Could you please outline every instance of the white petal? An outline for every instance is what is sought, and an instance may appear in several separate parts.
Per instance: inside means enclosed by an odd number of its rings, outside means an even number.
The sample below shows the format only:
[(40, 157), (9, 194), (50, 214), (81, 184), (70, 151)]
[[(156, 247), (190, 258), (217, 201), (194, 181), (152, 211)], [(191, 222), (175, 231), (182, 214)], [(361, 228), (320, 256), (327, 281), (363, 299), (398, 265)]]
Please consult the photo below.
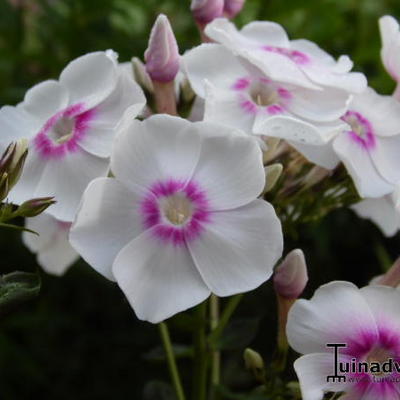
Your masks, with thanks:
[(253, 129), (253, 133), (268, 136), (289, 140), (298, 143), (302, 143), (314, 145), (322, 145), (327, 143), (332, 137), (335, 132), (320, 131), (316, 125), (306, 122), (298, 118), (287, 115), (279, 116), (270, 116), (264, 113), (260, 113), (256, 116)]
[(326, 144), (322, 145), (312, 145), (300, 143), (289, 141), (289, 144), (293, 147), (307, 159), (311, 162), (324, 168), (331, 170), (337, 167), (340, 161), (337, 155), (333, 149), (332, 140)]
[(391, 16), (387, 16), (380, 17), (379, 21), (379, 25), (382, 41), (382, 46), (381, 55), (382, 61), (387, 71), (392, 77), (394, 80), (398, 80), (400, 76), (400, 58), (399, 54), (400, 46), (400, 40), (399, 25), (395, 19)]
[(301, 88), (295, 88), (291, 90), (293, 97), (287, 104), (287, 110), (299, 117), (313, 121), (328, 122), (338, 119), (344, 115), (348, 108), (348, 104), (350, 100), (350, 95), (343, 90), (341, 90), (334, 88), (327, 88), (322, 91), (312, 90)]
[(289, 312), (286, 332), (290, 345), (298, 352), (302, 354), (317, 352), (327, 352), (327, 343), (343, 343), (350, 344), (352, 340), (356, 341), (365, 333), (372, 335), (377, 335), (375, 320), (367, 303), (356, 286), (348, 282), (334, 281), (319, 288), (310, 300), (297, 300)]
[(275, 264), (282, 254), (283, 241), (280, 221), (277, 217), (273, 208), (270, 204), (262, 200), (255, 200), (249, 204), (234, 210), (212, 213), (210, 224), (206, 226), (200, 237), (188, 242), (188, 246), (197, 267), (205, 282), (212, 292), (220, 296), (227, 296), (251, 290), (259, 286), (270, 278)]
[[(339, 383), (337, 382), (333, 383), (331, 382), (327, 383), (327, 376), (334, 375), (334, 358), (333, 353), (316, 353), (312, 354), (308, 354), (297, 359), (294, 364), (294, 368), (299, 379), (303, 400), (322, 400), (326, 392), (340, 392), (345, 391), (350, 384), (349, 382)], [(342, 362), (350, 362), (350, 358), (343, 355), (338, 359)]]
[(387, 237), (395, 235), (400, 228), (400, 212), (396, 209), (391, 196), (388, 195), (383, 197), (374, 199), (365, 199), (351, 207), (360, 217), (369, 219), (377, 225)]
[(129, 107), (129, 117), (134, 118), (141, 112), (146, 102), (146, 100), (142, 90), (132, 77), (132, 74), (119, 68), (118, 73), (118, 81), (116, 86), (112, 93), (102, 102), (96, 107), (96, 117), (93, 122), (94, 126), (108, 127), (110, 126), (115, 127)]
[[(226, 89), (230, 89), (235, 83), (237, 79), (247, 77), (249, 73), (242, 65), (237, 57), (236, 57), (227, 49), (221, 45), (213, 44), (203, 44), (185, 53), (183, 57), (183, 63), (186, 74), (190, 82), (191, 86), (197, 95), (203, 98), (205, 97), (205, 79), (218, 88)], [(226, 66), (223, 68), (220, 66)]]
[(238, 31), (234, 24), (228, 20), (223, 18), (217, 18), (207, 25), (205, 32), (207, 36), (217, 42), (234, 50), (236, 50), (241, 47), (256, 47), (266, 45), (271, 45), (281, 47), (288, 47), (289, 43), (287, 35), (282, 26), (276, 23), (268, 21), (254, 21), (244, 26), (241, 31)]
[(208, 297), (210, 292), (204, 283), (195, 266), (186, 246), (176, 246), (171, 243), (160, 242), (151, 228), (125, 246), (118, 255), (112, 267), (113, 274), (139, 319), (157, 323), (200, 303)]
[(186, 132), (186, 128), (192, 128), (192, 124), (186, 120), (165, 115), (155, 115), (142, 122), (138, 121), (133, 121), (122, 130), (115, 140), (113, 152), (111, 159), (111, 168), (116, 177), (127, 185), (147, 187), (162, 179), (190, 179), (198, 159), (200, 152), (201, 140), (200, 135), (193, 132)]
[(140, 200), (137, 195), (129, 190), (114, 178), (99, 178), (92, 181), (88, 186), (83, 195), (79, 210), (70, 232), (70, 242), (76, 250), (94, 269), (110, 280), (115, 280), (112, 271), (112, 265), (117, 255), (124, 246), (139, 235), (143, 231), (138, 206)]
[(39, 264), (47, 273), (59, 276), (63, 275), (66, 271), (79, 257), (68, 241), (68, 228), (65, 224), (46, 214), (43, 214), (26, 220), (26, 227), (40, 234), (40, 237), (28, 232), (23, 232), (23, 240), (26, 246), (33, 252), (37, 253), (37, 260)]
[[(214, 137), (206, 138), (203, 142), (198, 163), (193, 174), (193, 180), (198, 183), (205, 193), (209, 202), (209, 206), (211, 210), (225, 210), (238, 207), (246, 204), (255, 199), (261, 192), (265, 184), (265, 175), (262, 160), (262, 153), (256, 139), (249, 137), (241, 137), (234, 135)], [(218, 129), (218, 125), (216, 125), (216, 132)]]
[(239, 95), (231, 90), (220, 89), (209, 84), (206, 84), (206, 90), (205, 109), (204, 120), (217, 123), (228, 126), (241, 129), (251, 134), (255, 118), (254, 113), (244, 110), (240, 105)]
[(393, 329), (396, 335), (400, 328), (400, 316), (399, 312), (400, 296), (400, 289), (386, 286), (374, 285), (370, 285), (361, 289), (361, 293), (368, 304), (378, 324), (385, 326), (388, 329)]
[(35, 118), (44, 122), (59, 111), (65, 109), (68, 105), (69, 97), (67, 88), (58, 82), (53, 80), (47, 80), (36, 85), (27, 91), (21, 107)]
[(353, 141), (353, 139), (345, 132), (335, 139), (333, 145), (335, 151), (343, 162), (352, 178), (359, 194), (363, 197), (381, 197), (393, 191), (394, 187), (379, 174), (370, 156), (369, 152), (358, 143)]
[(4, 106), (0, 110), (0, 151), (3, 152), (11, 141), (17, 140), (21, 138), (26, 138), (28, 139), (34, 136), (39, 130), (41, 126), (41, 122), (37, 120), (23, 109), (19, 107)]
[(53, 159), (47, 160), (39, 182), (34, 193), (29, 197), (40, 197), (55, 196), (56, 203), (47, 209), (47, 212), (56, 218), (65, 221), (73, 221), (82, 195), (90, 181), (98, 177), (107, 175), (109, 168), (109, 161), (92, 155), (82, 150), (67, 155), (61, 159)]
[(70, 62), (62, 72), (60, 76), (60, 83), (69, 89), (70, 100), (70, 104), (84, 103), (86, 109), (91, 109), (107, 97), (114, 89), (117, 83), (118, 76), (117, 72), (117, 68), (114, 61), (104, 52), (94, 52), (82, 56)]
[(399, 155), (400, 145), (400, 133), (399, 135), (388, 137), (381, 137), (376, 140), (376, 145), (370, 152), (371, 157), (375, 164), (376, 168), (381, 175), (388, 181), (395, 184), (400, 183), (400, 159)]
[[(335, 67), (336, 63), (335, 59), (328, 53), (326, 52), (313, 42), (305, 39), (299, 39), (295, 40), (290, 40), (290, 48), (301, 52), (313, 58), (313, 61), (321, 64), (321, 63), (328, 67)], [(348, 68), (342, 72), (348, 72), (352, 67), (352, 63), (346, 66)]]

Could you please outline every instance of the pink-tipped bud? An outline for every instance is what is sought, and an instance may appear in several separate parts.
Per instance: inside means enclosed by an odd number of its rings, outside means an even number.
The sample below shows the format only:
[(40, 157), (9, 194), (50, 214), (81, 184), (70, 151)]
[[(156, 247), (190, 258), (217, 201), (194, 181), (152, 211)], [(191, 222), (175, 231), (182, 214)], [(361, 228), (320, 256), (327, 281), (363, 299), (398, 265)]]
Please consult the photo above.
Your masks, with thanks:
[(277, 269), (274, 276), (274, 286), (277, 294), (287, 299), (297, 299), (303, 292), (308, 281), (308, 277), (307, 268), (304, 255), (301, 249), (295, 249), (288, 254)]
[(393, 264), (389, 270), (382, 276), (381, 276), (373, 282), (370, 283), (384, 285), (394, 287), (398, 287), (400, 284), (400, 256)]
[(191, 5), (191, 10), (193, 15), (195, 19), (199, 24), (204, 25), (212, 21), (216, 18), (222, 17), (224, 10), (224, 0), (192, 0)]
[(179, 59), (180, 59), (178, 47), (175, 37), (168, 19), (165, 15), (160, 14), (157, 19), (152, 29), (147, 50), (145, 52), (144, 56), (146, 63), (146, 70), (152, 79), (153, 81), (164, 82), (169, 82), (174, 80), (179, 70)]
[(224, 3), (224, 13), (226, 17), (230, 18), (234, 18), (242, 9), (244, 5), (245, 1), (246, 0), (225, 0)]

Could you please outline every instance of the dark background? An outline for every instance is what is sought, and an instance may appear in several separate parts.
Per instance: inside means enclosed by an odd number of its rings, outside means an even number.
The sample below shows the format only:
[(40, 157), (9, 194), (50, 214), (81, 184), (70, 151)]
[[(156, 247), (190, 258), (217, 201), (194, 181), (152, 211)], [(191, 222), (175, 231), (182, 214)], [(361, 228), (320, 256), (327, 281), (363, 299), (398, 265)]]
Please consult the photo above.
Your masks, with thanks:
[[(159, 343), (156, 326), (139, 322), (118, 288), (94, 272), (82, 262), (78, 262), (63, 278), (55, 278), (42, 273), (43, 286), (40, 296), (0, 319), (0, 399), (157, 399), (143, 393), (146, 382), (157, 380), (169, 380), (162, 363), (144, 357)], [(159, 12), (164, 12), (170, 18), (182, 52), (198, 43), (199, 39), (189, 11), (189, 0), (29, 0), (23, 1), (0, 0), (0, 104), (14, 104), (22, 100), (25, 90), (42, 80), (56, 77), (68, 61), (87, 52), (112, 48), (119, 53), (121, 62), (134, 56), (142, 57), (153, 21)], [(371, 86), (383, 93), (390, 93), (395, 87), (382, 68), (379, 56), (380, 46), (377, 19), (386, 13), (400, 18), (399, 1), (353, 0), (248, 0), (244, 10), (237, 20), (239, 26), (255, 19), (268, 19), (281, 23), (292, 38), (304, 37), (316, 42), (335, 56), (348, 53), (355, 62), (355, 69), (367, 73)], [(298, 247), (302, 247), (307, 257), (311, 278), (305, 296), (309, 296), (320, 284), (337, 279), (350, 280), (359, 285), (365, 284), (399, 254), (399, 236), (386, 240), (370, 222), (360, 220), (349, 210), (340, 210), (332, 213), (320, 223), (298, 227), (298, 238), (286, 240), (285, 251)], [(276, 326), (275, 301), (271, 283), (246, 296), (238, 311), (238, 320), (226, 336), (237, 344), (227, 343), (224, 355), (226, 384), (236, 390), (249, 388), (252, 384), (244, 372), (240, 354), (249, 343), (268, 360), (272, 356)], [(2, 230), (1, 235), (1, 272), (14, 270), (35, 271), (38, 267), (33, 256), (24, 248), (18, 232)], [(172, 321), (173, 337), (176, 342), (188, 343), (191, 337), (182, 327), (184, 321), (178, 317)], [(182, 360), (185, 379), (189, 381), (190, 365), (189, 360)]]

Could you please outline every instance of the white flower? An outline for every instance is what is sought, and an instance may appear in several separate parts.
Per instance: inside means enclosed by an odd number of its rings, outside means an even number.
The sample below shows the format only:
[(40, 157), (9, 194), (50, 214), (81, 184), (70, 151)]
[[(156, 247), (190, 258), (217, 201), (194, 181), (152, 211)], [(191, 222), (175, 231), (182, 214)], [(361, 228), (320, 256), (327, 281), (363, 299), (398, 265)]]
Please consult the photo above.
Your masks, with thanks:
[(81, 206), (70, 233), (71, 244), (92, 267), (109, 279), (117, 281), (139, 318), (153, 322), (158, 322), (201, 302), (212, 292), (221, 297), (254, 289), (271, 276), (273, 266), (282, 253), (282, 235), (280, 223), (271, 204), (255, 198), (262, 192), (265, 181), (261, 152), (256, 142), (243, 134), (230, 135), (231, 130), (219, 125), (203, 122), (192, 123), (182, 119), (165, 115), (156, 115), (142, 122), (134, 121), (117, 136), (111, 160), (111, 168), (115, 178), (99, 178), (90, 183), (83, 196)]
[(11, 141), (24, 137), (30, 140), (29, 152), (21, 179), (10, 194), (10, 201), (19, 204), (28, 199), (38, 197), (54, 196), (58, 202), (47, 211), (60, 220), (72, 221), (81, 196), (88, 183), (94, 178), (107, 175), (112, 143), (117, 125), (123, 115), (135, 117), (144, 106), (145, 98), (137, 84), (117, 66), (115, 53), (108, 51), (87, 54), (69, 63), (62, 72), (58, 81), (49, 80), (36, 85), (27, 92), (23, 102), (16, 107), (6, 106), (0, 110), (0, 130), (2, 134), (1, 145), (5, 146)]
[(351, 93), (358, 93), (365, 89), (367, 83), (364, 75), (360, 73), (350, 73), (353, 64), (348, 56), (341, 56), (337, 61), (311, 41), (302, 39), (290, 41), (284, 29), (277, 23), (266, 21), (255, 21), (247, 24), (239, 32), (234, 24), (227, 19), (219, 18), (208, 24), (205, 30), (206, 35), (218, 43), (222, 44), (230, 49), (235, 53), (245, 58), (274, 80), (287, 82), (297, 85), (313, 89), (323, 86), (327, 86), (342, 89)]
[(381, 58), (384, 66), (387, 71), (392, 78), (398, 83), (400, 82), (400, 35), (399, 24), (393, 17), (389, 16), (384, 16), (379, 19), (379, 25), (381, 36), (382, 41)]
[(394, 192), (381, 198), (372, 198), (364, 199), (351, 207), (360, 217), (369, 219), (376, 224), (387, 237), (394, 236), (400, 229), (400, 188), (398, 185)]
[(400, 104), (393, 97), (379, 95), (369, 87), (365, 92), (354, 97), (349, 106), (349, 110), (342, 118), (350, 127), (335, 138), (333, 145), (335, 151), (343, 162), (352, 178), (359, 193), (363, 197), (380, 197), (393, 192), (395, 183), (400, 183)]
[(26, 219), (25, 223), (25, 227), (39, 234), (39, 236), (29, 232), (23, 232), (22, 238), (24, 243), (30, 251), (36, 254), (38, 263), (47, 273), (59, 276), (63, 275), (69, 267), (76, 262), (79, 256), (71, 246), (68, 240), (68, 235), (71, 223), (57, 220), (47, 213), (43, 213), (35, 217)]
[(342, 362), (345, 372), (347, 362), (355, 364), (358, 371), (358, 363), (384, 363), (391, 358), (398, 362), (400, 355), (400, 290), (384, 286), (369, 286), (359, 289), (351, 283), (336, 281), (320, 287), (310, 300), (297, 300), (288, 314), (287, 334), (290, 345), (298, 352), (304, 355), (294, 362), (294, 366), (300, 382), (303, 400), (321, 400), (326, 392), (346, 392), (341, 399), (356, 400), (385, 400), (398, 398), (400, 375), (396, 370), (391, 374), (374, 375), (363, 367), (360, 373), (342, 372), (338, 369), (338, 374), (346, 377), (346, 382), (327, 382), (327, 377), (334, 375), (334, 351), (326, 344), (346, 344), (345, 348), (339, 349), (338, 362)]
[(339, 161), (332, 149), (331, 139), (347, 126), (339, 118), (347, 111), (350, 95), (344, 90), (332, 88), (314, 90), (295, 85), (286, 81), (276, 81), (241, 58), (236, 56), (223, 46), (214, 44), (204, 44), (184, 54), (184, 64), (188, 78), (196, 94), (205, 99), (205, 110), (204, 119), (239, 128), (249, 133), (284, 138), (313, 162), (327, 168), (334, 168)]

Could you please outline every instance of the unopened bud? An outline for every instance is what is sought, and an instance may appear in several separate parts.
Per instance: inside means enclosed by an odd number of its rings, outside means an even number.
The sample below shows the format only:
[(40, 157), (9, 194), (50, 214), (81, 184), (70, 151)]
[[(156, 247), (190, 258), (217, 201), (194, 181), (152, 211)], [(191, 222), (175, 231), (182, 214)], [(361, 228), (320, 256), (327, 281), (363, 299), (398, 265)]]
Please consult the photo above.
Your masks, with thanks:
[(153, 81), (164, 82), (169, 82), (174, 80), (179, 70), (179, 61), (180, 57), (177, 43), (173, 32), (167, 17), (160, 13), (152, 29), (150, 36), (148, 47), (144, 55), (146, 63), (146, 70)]
[(264, 194), (270, 191), (275, 185), (280, 177), (283, 170), (283, 168), (282, 164), (278, 163), (265, 167), (266, 182), (265, 187), (263, 193)]
[(28, 217), (32, 217), (36, 216), (40, 214), (53, 204), (55, 204), (54, 197), (45, 197), (41, 198), (37, 198), (29, 200), (21, 204), (18, 208), (16, 212), (19, 216)]
[(192, 0), (191, 5), (191, 10), (193, 15), (195, 19), (200, 25), (204, 25), (223, 15), (224, 7), (224, 0)]
[(195, 93), (192, 88), (188, 79), (185, 78), (182, 82), (180, 86), (180, 89), (181, 97), (183, 101), (188, 103), (192, 101), (194, 99), (195, 95)]
[(4, 200), (7, 196), (9, 192), (9, 183), (8, 174), (9, 173), (5, 172), (0, 176), (0, 201)]
[(242, 9), (244, 5), (245, 1), (246, 0), (225, 0), (224, 3), (224, 13), (227, 18), (234, 18)]
[(278, 146), (281, 141), (282, 140), (278, 138), (274, 138), (270, 137), (272, 138), (265, 138), (264, 140), (267, 148), (266, 149), (263, 153), (263, 159), (264, 165), (275, 157)]
[(280, 265), (276, 270), (273, 280), (275, 289), (277, 294), (287, 299), (297, 299), (303, 292), (308, 281), (308, 277), (307, 268), (304, 255), (301, 249), (295, 249), (288, 254)]
[(252, 370), (262, 370), (264, 367), (264, 362), (260, 354), (257, 352), (249, 348), (246, 348), (243, 354), (244, 359), (246, 368)]
[(304, 178), (304, 185), (307, 189), (308, 188), (319, 183), (320, 182), (324, 179), (332, 174), (332, 171), (321, 167), (319, 166), (314, 166), (307, 174)]
[(154, 88), (153, 83), (148, 73), (147, 74), (146, 68), (142, 61), (138, 58), (137, 57), (133, 57), (131, 61), (134, 79), (144, 90), (150, 93), (154, 93)]

